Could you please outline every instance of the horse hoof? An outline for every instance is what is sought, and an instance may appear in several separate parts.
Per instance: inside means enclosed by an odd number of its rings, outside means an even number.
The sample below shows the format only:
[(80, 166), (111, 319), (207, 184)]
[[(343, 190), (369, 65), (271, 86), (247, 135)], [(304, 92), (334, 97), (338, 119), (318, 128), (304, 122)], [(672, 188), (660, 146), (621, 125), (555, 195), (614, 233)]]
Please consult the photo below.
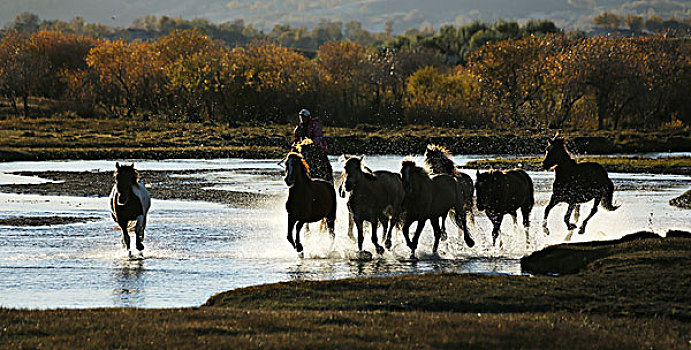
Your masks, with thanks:
[(413, 254), (412, 252), (409, 258), (410, 260), (417, 261), (418, 259), (415, 255), (414, 251)]
[(304, 252), (299, 252), (298, 254), (298, 258), (303, 259), (304, 257)]
[(357, 255), (357, 260), (370, 260), (372, 259), (372, 255), (370, 252), (366, 251), (359, 251)]
[(381, 255), (382, 254), (385, 252), (384, 248), (380, 246), (376, 246), (376, 250), (377, 254)]
[(584, 234), (585, 232), (585, 227), (581, 227), (578, 232), (580, 235)]
[(466, 245), (470, 248), (474, 247), (475, 243), (472, 239), (468, 238), (466, 240)]
[(142, 251), (144, 250), (144, 245), (140, 243), (136, 245), (137, 250)]
[(448, 237), (446, 231), (442, 231), (441, 234), (441, 238), (440, 236), (441, 241), (446, 241)]
[(573, 230), (577, 228), (578, 227), (574, 224), (571, 223), (567, 224), (568, 231), (569, 230)]
[(297, 252), (299, 253), (303, 252), (303, 247), (301, 243), (297, 243), (295, 247), (296, 247)]
[(388, 239), (385, 243), (385, 245), (386, 249), (390, 250), (392, 246), (392, 242), (389, 240)]

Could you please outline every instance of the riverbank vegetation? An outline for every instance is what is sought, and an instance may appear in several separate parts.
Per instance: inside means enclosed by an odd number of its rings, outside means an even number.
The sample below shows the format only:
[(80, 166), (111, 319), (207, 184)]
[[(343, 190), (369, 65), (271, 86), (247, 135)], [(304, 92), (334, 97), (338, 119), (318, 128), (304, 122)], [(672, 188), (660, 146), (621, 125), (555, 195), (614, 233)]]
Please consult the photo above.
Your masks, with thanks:
[(0, 342), (10, 347), (184, 347), (263, 347), (315, 348), (339, 346), (353, 348), (423, 348), (462, 347), (491, 348), (681, 348), (687, 346), (691, 332), (691, 305), (687, 292), (691, 286), (691, 254), (688, 233), (674, 232), (663, 239), (651, 233), (638, 234), (618, 241), (587, 244), (561, 245), (525, 259), (533, 266), (573, 257), (569, 270), (561, 268), (559, 276), (520, 276), (453, 274), (434, 274), (327, 281), (298, 281), (245, 288), (214, 295), (204, 306), (196, 308), (151, 310), (131, 309), (49, 310), (22, 310), (0, 309)]
[[(12, 118), (0, 120), (0, 161), (68, 159), (138, 159), (242, 157), (249, 158), (279, 158), (285, 156), (292, 141), (292, 125), (269, 123), (244, 123), (232, 128), (222, 124), (183, 122), (170, 122), (164, 119), (138, 120), (80, 118), (76, 116), (58, 115), (44, 118)], [(500, 153), (512, 155), (543, 153), (549, 137), (553, 136), (552, 130), (494, 130), (415, 125), (395, 126), (361, 125), (354, 127), (325, 126), (330, 154), (422, 154), (428, 142), (445, 146), (453, 153), (472, 154), (495, 154)], [(653, 131), (607, 131), (575, 130), (567, 133), (570, 149), (580, 153), (608, 154), (613, 153), (685, 151), (691, 150), (691, 131), (682, 129)]]
[(442, 27), (439, 31), (413, 32), (368, 43), (332, 34), (311, 54), (299, 51), (271, 37), (233, 43), (213, 37), (213, 31), (192, 25), (183, 30), (170, 30), (150, 40), (88, 36), (63, 26), (6, 29), (0, 42), (0, 91), (5, 118), (22, 115), (29, 118), (61, 114), (69, 118), (116, 119), (130, 122), (151, 120), (236, 125), (243, 123), (292, 123), (299, 108), (308, 107), (328, 125), (350, 127), (364, 123), (386, 126), (416, 124), (450, 127), (500, 129), (504, 128), (667, 129), (686, 129), (691, 119), (691, 102), (685, 94), (691, 89), (691, 60), (689, 40), (669, 34), (632, 37), (585, 37), (582, 33), (564, 32), (547, 21), (525, 23), (495, 22)]

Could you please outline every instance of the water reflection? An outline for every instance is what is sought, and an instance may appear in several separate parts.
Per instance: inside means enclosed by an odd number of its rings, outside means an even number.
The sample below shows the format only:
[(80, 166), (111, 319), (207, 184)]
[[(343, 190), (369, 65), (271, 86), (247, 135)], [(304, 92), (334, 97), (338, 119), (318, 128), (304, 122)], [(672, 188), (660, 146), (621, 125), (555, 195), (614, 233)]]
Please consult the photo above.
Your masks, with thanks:
[(145, 304), (144, 291), (145, 282), (144, 273), (144, 259), (139, 260), (123, 260), (114, 262), (114, 288), (112, 294), (114, 298), (113, 302), (115, 306), (130, 307), (140, 306)]

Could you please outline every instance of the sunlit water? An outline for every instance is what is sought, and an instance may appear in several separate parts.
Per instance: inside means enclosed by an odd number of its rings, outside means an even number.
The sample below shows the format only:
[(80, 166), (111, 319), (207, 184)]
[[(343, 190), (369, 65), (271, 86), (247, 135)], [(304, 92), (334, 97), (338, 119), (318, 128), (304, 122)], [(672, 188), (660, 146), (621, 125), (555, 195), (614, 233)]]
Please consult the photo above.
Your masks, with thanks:
[[(519, 257), (549, 245), (562, 242), (612, 239), (641, 230), (650, 230), (662, 234), (671, 229), (691, 230), (691, 212), (668, 206), (668, 200), (681, 194), (691, 185), (691, 177), (654, 175), (610, 174), (616, 185), (615, 202), (622, 207), (614, 212), (600, 210), (590, 222), (585, 235), (569, 234), (562, 220), (566, 208), (564, 204), (557, 206), (549, 217), (550, 236), (542, 231), (541, 219), (551, 188), (554, 173), (544, 172), (531, 173), (536, 187), (536, 206), (532, 212), (528, 241), (521, 225), (515, 225), (507, 215), (502, 226), (502, 248), (491, 245), (491, 224), (483, 214), (478, 214), (471, 232), (478, 245), (470, 250), (461, 245), (454, 226), (448, 221), (450, 239), (440, 245), (440, 256), (431, 256), (432, 233), (428, 226), (423, 233), (418, 253), (419, 261), (411, 261), (400, 233), (395, 231), (394, 247), (382, 257), (369, 261), (355, 261), (356, 245), (346, 237), (346, 200), (340, 199), (334, 249), (337, 257), (330, 253), (330, 241), (327, 234), (318, 232), (317, 224), (304, 236), (305, 256), (300, 259), (286, 240), (286, 216), (283, 204), (287, 191), (279, 172), (281, 168), (277, 160), (192, 160), (143, 161), (135, 163), (139, 170), (206, 169), (206, 173), (183, 176), (195, 180), (211, 180), (219, 189), (275, 193), (283, 197), (268, 207), (238, 208), (201, 202), (154, 200), (149, 215), (143, 260), (130, 260), (120, 243), (121, 234), (109, 216), (106, 198), (0, 194), (0, 217), (59, 215), (103, 218), (94, 222), (46, 227), (0, 227), (0, 306), (30, 308), (125, 306), (130, 307), (176, 307), (201, 305), (209, 296), (222, 291), (247, 286), (281, 281), (325, 279), (436, 272), (521, 274)], [(4, 174), (8, 172), (58, 170), (67, 171), (110, 170), (114, 168), (114, 161), (61, 161), (57, 162), (17, 162), (0, 164), (0, 183), (36, 183), (43, 179)], [(366, 165), (373, 169), (399, 170), (401, 156), (372, 156), (365, 159)], [(487, 156), (460, 156), (455, 159), (458, 164)], [(365, 250), (373, 250), (366, 225)], [(581, 208), (581, 222), (590, 210), (591, 203)], [(342, 166), (333, 158), (334, 169), (340, 172)], [(421, 164), (422, 157), (413, 157)]]

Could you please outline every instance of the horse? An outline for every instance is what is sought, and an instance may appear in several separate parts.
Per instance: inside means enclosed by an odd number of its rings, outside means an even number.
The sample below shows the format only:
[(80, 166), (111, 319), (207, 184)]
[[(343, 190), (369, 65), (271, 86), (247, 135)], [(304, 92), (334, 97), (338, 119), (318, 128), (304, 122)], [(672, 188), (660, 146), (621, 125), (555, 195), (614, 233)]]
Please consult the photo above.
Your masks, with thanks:
[[(303, 253), (303, 247), (300, 241), (300, 230), (305, 223), (321, 221), (324, 217), (333, 242), (335, 235), (334, 230), (336, 215), (336, 194), (332, 183), (322, 179), (312, 179), (310, 175), (310, 169), (303, 157), (299, 154), (292, 152), (286, 157), (286, 174), (284, 180), (289, 189), (289, 194), (285, 205), (288, 215), (288, 230), (287, 239), (298, 253)], [(294, 241), (292, 233), (294, 226), (296, 230)]]
[(389, 171), (372, 171), (362, 165), (362, 158), (354, 157), (348, 157), (345, 162), (343, 174), (342, 190), (350, 193), (348, 201), (348, 208), (358, 232), (358, 249), (361, 253), (364, 239), (363, 232), (363, 221), (371, 222), (372, 232), (372, 241), (378, 254), (383, 254), (384, 248), (379, 245), (376, 233), (379, 221), (382, 224), (386, 248), (391, 249), (391, 234), (394, 226), (399, 220), (402, 208), (404, 196), (403, 184), (400, 175)]
[[(445, 174), (454, 176), (461, 186), (463, 192), (464, 202), (464, 209), (471, 222), (474, 223), (474, 217), (472, 209), (473, 205), (473, 196), (474, 188), (472, 178), (468, 175), (459, 171), (451, 158), (450, 152), (444, 147), (432, 144), (428, 144), (425, 153), (425, 165), (430, 169), (432, 174)], [(441, 226), (443, 237), (446, 235), (445, 221), (446, 223), (446, 214), (441, 219)]]
[[(454, 209), (454, 219), (457, 227), (463, 231), (466, 244), (471, 248), (475, 244), (468, 231), (463, 203), (463, 195), (462, 188), (453, 176), (443, 174), (430, 176), (426, 170), (418, 166), (411, 160), (403, 160), (401, 172), (405, 194), (403, 207), (404, 215), (402, 230), (406, 243), (411, 250), (411, 257), (415, 259), (415, 251), (417, 247), (419, 238), (426, 221), (429, 219), (434, 231), (435, 239), (432, 253), (437, 253), (439, 241), (441, 237), (441, 229), (438, 221), (441, 216), (448, 214), (449, 210)], [(417, 222), (416, 233), (411, 241), (408, 231), (413, 222)]]
[(582, 224), (579, 230), (579, 234), (584, 234), (587, 223), (597, 211), (600, 204), (608, 211), (613, 211), (620, 207), (613, 204), (613, 198), (614, 186), (608, 175), (607, 171), (599, 164), (594, 162), (586, 162), (578, 163), (566, 148), (565, 139), (557, 134), (554, 138), (548, 141), (548, 145), (542, 165), (545, 170), (555, 169), (555, 177), (552, 195), (544, 213), (543, 228), (548, 235), (547, 220), (550, 210), (556, 205), (562, 202), (566, 202), (568, 206), (564, 219), (568, 230), (576, 229), (577, 225), (570, 222), (571, 213), (576, 209), (575, 221), (578, 220), (579, 205), (594, 199), (594, 205), (589, 215)]
[(123, 245), (131, 256), (130, 247), (130, 239), (128, 231), (129, 222), (136, 221), (134, 229), (136, 236), (136, 248), (141, 252), (144, 248), (143, 242), (147, 216), (151, 203), (151, 198), (149, 192), (139, 180), (139, 172), (134, 168), (134, 164), (128, 165), (121, 165), (116, 161), (116, 170), (114, 174), (115, 182), (110, 195), (110, 205), (111, 217), (121, 228), (123, 235), (122, 241)]
[(492, 237), (494, 246), (499, 235), (501, 225), (504, 215), (509, 214), (513, 216), (514, 221), (517, 225), (517, 213), (520, 208), (522, 215), (523, 225), (526, 229), (526, 240), (528, 240), (529, 216), (534, 204), (534, 189), (532, 179), (524, 170), (516, 169), (501, 171), (496, 171), (491, 169), (485, 173), (476, 172), (476, 184), (477, 204), (478, 210), (484, 210), (493, 225)]

